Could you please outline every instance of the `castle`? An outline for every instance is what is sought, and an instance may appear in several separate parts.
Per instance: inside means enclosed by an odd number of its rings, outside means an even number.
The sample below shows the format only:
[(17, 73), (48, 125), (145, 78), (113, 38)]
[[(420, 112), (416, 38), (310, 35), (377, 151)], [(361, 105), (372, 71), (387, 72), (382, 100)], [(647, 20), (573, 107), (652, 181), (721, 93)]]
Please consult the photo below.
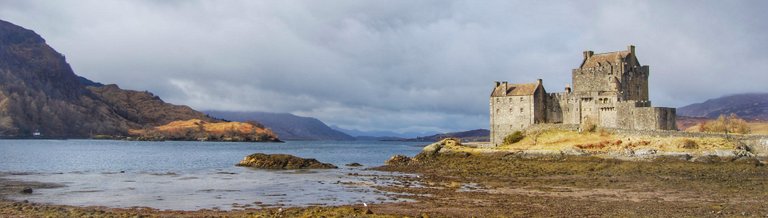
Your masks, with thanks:
[(592, 51), (585, 51), (583, 60), (578, 68), (572, 70), (572, 87), (566, 86), (564, 92), (556, 93), (547, 93), (540, 78), (535, 83), (521, 84), (512, 84), (505, 82), (496, 82), (490, 97), (491, 144), (502, 145), (504, 137), (513, 132), (524, 130), (531, 125), (545, 123), (578, 124), (590, 122), (600, 127), (639, 130), (676, 130), (676, 108), (651, 107), (648, 91), (649, 66), (640, 64), (636, 56), (635, 47), (630, 45), (626, 51), (620, 51), (596, 54)]

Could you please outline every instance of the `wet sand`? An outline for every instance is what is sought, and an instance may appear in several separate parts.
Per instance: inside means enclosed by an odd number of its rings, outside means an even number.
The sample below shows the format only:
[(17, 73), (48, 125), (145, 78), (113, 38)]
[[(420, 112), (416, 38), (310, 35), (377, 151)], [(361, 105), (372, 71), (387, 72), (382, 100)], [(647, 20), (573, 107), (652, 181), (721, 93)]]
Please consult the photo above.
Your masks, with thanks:
[[(415, 173), (421, 176), (401, 176), (391, 183), (377, 187), (380, 191), (396, 192), (389, 197), (416, 199), (416, 202), (373, 204), (367, 208), (362, 205), (303, 207), (294, 208), (236, 209), (229, 211), (202, 210), (192, 211), (165, 211), (143, 208), (120, 209), (99, 207), (79, 207), (17, 202), (6, 200), (0, 201), (0, 213), (12, 216), (103, 216), (132, 217), (136, 215), (151, 217), (185, 216), (190, 217), (206, 216), (255, 217), (362, 217), (417, 217), (425, 215), (432, 217), (517, 217), (544, 216), (571, 217), (617, 216), (624, 217), (704, 217), (727, 216), (768, 216), (768, 167), (758, 162), (733, 162), (699, 163), (669, 160), (659, 160), (648, 162), (634, 162), (581, 157), (526, 159), (510, 155), (477, 155), (453, 154), (440, 156), (403, 166), (383, 166), (375, 170)], [(15, 194), (23, 187), (28, 186), (40, 188), (51, 187), (51, 184), (30, 184), (0, 179), (2, 194)], [(356, 176), (377, 178), (371, 175), (351, 175)]]

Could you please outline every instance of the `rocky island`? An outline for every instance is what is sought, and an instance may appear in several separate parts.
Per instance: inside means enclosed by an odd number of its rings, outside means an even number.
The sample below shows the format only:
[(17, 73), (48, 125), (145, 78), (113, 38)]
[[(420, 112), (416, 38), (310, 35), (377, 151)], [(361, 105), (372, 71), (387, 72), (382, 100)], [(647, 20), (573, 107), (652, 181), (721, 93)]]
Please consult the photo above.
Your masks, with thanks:
[(332, 164), (320, 162), (315, 159), (307, 159), (285, 154), (270, 154), (256, 153), (247, 156), (235, 166), (248, 167), (262, 169), (288, 170), (291, 169), (334, 169), (338, 167)]

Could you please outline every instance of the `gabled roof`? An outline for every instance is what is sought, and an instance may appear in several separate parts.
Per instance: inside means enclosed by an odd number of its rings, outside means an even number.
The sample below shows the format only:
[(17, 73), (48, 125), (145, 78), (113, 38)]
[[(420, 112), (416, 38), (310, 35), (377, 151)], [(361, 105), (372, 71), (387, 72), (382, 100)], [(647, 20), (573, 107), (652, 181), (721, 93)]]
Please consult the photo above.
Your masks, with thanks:
[[(537, 89), (540, 83), (527, 83), (525, 84), (506, 84), (507, 89), (504, 91), (504, 83), (496, 87), (491, 95), (492, 97), (507, 96), (522, 96), (533, 95)], [(506, 91), (506, 95), (504, 94)]]
[(630, 51), (618, 51), (614, 52), (610, 52), (606, 53), (595, 54), (587, 58), (581, 66), (581, 68), (588, 68), (597, 67), (601, 65), (614, 64), (621, 64), (623, 60), (627, 58), (631, 54)]

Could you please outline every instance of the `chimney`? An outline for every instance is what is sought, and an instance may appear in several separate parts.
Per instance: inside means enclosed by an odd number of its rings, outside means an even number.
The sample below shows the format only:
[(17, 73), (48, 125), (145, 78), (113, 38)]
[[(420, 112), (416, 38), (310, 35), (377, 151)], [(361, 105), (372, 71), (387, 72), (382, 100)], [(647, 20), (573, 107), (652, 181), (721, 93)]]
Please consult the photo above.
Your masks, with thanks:
[(500, 83), (499, 81), (495, 81), (495, 87), (497, 87), (501, 84)]
[(593, 51), (584, 51), (583, 53), (584, 55), (584, 59), (587, 59), (591, 57), (594, 53)]
[(630, 52), (630, 55), (631, 53), (634, 57), (635, 53), (635, 46), (633, 45), (629, 45), (628, 47), (628, 51)]
[(538, 85), (542, 85), (542, 81), (543, 83), (542, 79), (537, 79), (537, 83)]
[(505, 80), (504, 82), (502, 82), (503, 89), (504, 91), (502, 92), (504, 97), (505, 96), (506, 96), (508, 89), (508, 84)]

